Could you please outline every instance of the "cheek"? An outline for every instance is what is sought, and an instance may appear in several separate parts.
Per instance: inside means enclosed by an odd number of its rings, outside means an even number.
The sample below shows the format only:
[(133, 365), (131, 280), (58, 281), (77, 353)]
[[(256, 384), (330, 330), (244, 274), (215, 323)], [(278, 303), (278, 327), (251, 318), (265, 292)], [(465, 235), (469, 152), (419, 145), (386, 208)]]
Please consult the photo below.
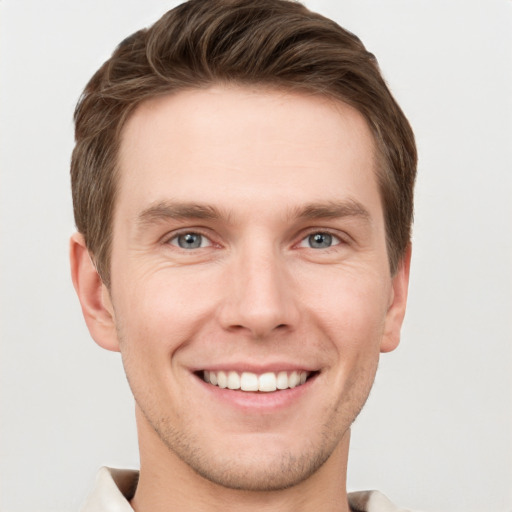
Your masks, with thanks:
[(194, 336), (196, 331), (208, 316), (215, 303), (214, 286), (204, 286), (205, 281), (189, 273), (183, 273), (162, 270), (149, 275), (145, 275), (139, 280), (139, 284), (132, 282), (124, 286), (119, 296), (118, 308), (116, 308), (116, 320), (124, 342), (134, 345), (133, 349), (143, 350), (148, 357), (150, 351), (156, 351), (160, 357), (162, 352), (171, 353)]
[(307, 286), (306, 280), (306, 288), (313, 291), (306, 294), (305, 304), (329, 334), (330, 338), (335, 341), (339, 349), (350, 349), (360, 347), (366, 347), (370, 344), (379, 342), (382, 335), (389, 297), (389, 284), (381, 277), (370, 274), (365, 275), (361, 272), (345, 272), (341, 271), (332, 273), (328, 278), (323, 279), (323, 285), (319, 287)]

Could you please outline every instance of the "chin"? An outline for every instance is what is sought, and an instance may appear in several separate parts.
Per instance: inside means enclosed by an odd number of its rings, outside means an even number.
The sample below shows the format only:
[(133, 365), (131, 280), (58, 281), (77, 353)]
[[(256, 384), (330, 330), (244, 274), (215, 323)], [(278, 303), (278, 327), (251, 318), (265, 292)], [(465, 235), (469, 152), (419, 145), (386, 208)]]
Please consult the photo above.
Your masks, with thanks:
[[(247, 454), (242, 453), (232, 458), (224, 458), (213, 463), (205, 460), (189, 459), (185, 461), (197, 474), (214, 484), (231, 489), (245, 491), (261, 491), (265, 492), (281, 490), (296, 486), (306, 480), (320, 468), (329, 457), (330, 453), (311, 453), (307, 452), (297, 455), (285, 452), (277, 455), (273, 453), (270, 461), (262, 457), (254, 458)], [(260, 452), (264, 452), (264, 448), (260, 447)]]
[(296, 446), (283, 446), (286, 444), (282, 439), (254, 433), (254, 442), (245, 442), (227, 441), (227, 446), (220, 446), (219, 439), (212, 445), (210, 440), (202, 445), (192, 436), (175, 435), (173, 431), (157, 430), (157, 434), (172, 454), (176, 456), (199, 476), (214, 484), (230, 489), (244, 491), (277, 491), (293, 487), (308, 479), (322, 467), (339, 445), (344, 433), (340, 432), (333, 436), (333, 432), (325, 432), (313, 439), (307, 437)]

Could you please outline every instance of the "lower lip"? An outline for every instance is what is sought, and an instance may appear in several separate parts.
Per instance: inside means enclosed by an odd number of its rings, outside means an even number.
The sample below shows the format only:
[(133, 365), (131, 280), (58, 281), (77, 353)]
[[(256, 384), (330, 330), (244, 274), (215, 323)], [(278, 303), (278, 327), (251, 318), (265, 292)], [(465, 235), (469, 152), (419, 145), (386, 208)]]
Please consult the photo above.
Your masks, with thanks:
[(308, 379), (305, 383), (294, 388), (272, 392), (246, 392), (239, 390), (231, 390), (227, 388), (221, 388), (208, 383), (195, 374), (194, 377), (207, 393), (212, 397), (234, 407), (245, 410), (247, 412), (270, 412), (291, 406), (303, 397), (313, 385), (319, 374), (315, 374)]

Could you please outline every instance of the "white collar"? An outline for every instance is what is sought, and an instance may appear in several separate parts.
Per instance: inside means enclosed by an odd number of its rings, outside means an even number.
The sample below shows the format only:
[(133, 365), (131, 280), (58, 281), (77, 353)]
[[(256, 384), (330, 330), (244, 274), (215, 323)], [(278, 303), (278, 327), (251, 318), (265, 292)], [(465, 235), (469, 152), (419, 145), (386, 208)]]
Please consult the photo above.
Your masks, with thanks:
[[(129, 500), (133, 497), (138, 481), (139, 471), (133, 470), (101, 467), (97, 474), (95, 487), (80, 512), (133, 512), (133, 508), (129, 505)], [(362, 491), (348, 494), (349, 503), (354, 512), (407, 512), (406, 510), (397, 508), (388, 498), (378, 491)]]

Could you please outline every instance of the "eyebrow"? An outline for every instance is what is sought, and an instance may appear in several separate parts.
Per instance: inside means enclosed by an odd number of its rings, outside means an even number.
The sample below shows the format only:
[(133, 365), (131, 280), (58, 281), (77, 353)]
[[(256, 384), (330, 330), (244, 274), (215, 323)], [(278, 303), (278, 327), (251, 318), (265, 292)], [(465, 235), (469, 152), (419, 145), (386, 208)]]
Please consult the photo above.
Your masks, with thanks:
[(312, 203), (293, 211), (291, 216), (300, 219), (307, 220), (335, 218), (354, 217), (369, 221), (371, 217), (367, 209), (359, 202), (353, 199), (347, 199), (342, 201), (331, 201), (316, 203)]
[(182, 203), (167, 201), (162, 201), (151, 205), (138, 215), (137, 222), (139, 225), (144, 226), (168, 219), (180, 220), (193, 219), (215, 220), (222, 217), (221, 212), (213, 206), (209, 205), (203, 205), (192, 203)]
[[(151, 205), (140, 213), (137, 218), (137, 223), (142, 227), (168, 219), (177, 220), (197, 219), (212, 220), (217, 220), (223, 218), (231, 218), (230, 212), (222, 212), (214, 206), (205, 204), (187, 203), (168, 201), (161, 201)], [(359, 202), (353, 199), (348, 199), (341, 201), (332, 201), (312, 203), (299, 207), (290, 210), (287, 218), (301, 220), (328, 219), (351, 217), (360, 218), (364, 220), (369, 221), (371, 217), (367, 209)]]

